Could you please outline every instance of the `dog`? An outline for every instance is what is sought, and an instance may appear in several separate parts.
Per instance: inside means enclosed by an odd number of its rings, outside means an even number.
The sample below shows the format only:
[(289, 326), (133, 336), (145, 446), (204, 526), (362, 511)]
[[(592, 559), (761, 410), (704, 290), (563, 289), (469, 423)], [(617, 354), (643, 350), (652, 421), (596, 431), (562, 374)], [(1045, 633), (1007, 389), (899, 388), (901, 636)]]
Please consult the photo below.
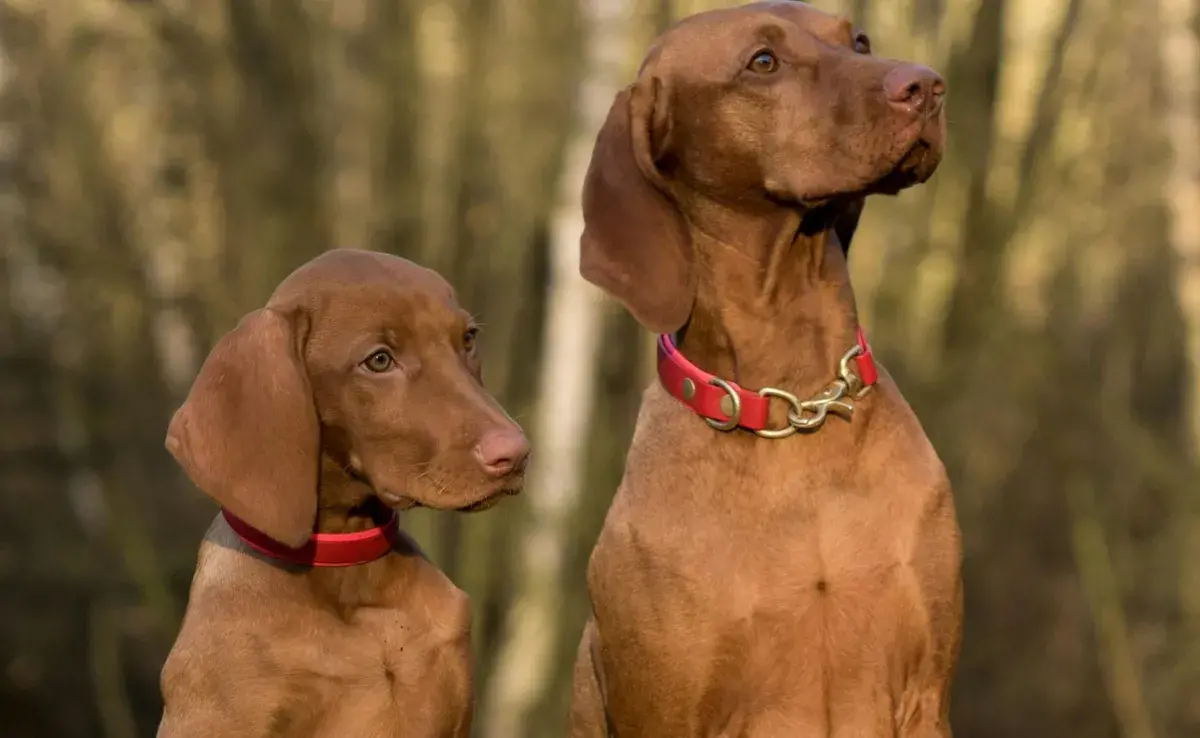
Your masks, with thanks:
[(898, 192), (932, 177), (944, 150), (944, 80), (928, 67), (874, 56), (868, 37), (848, 21), (788, 0), (701, 13), (683, 20), (656, 40), (632, 85), (618, 94), (596, 141), (583, 192), (582, 276), (620, 301), (648, 329), (658, 333), (658, 381), (645, 391), (624, 474), (590, 558), (587, 583), (593, 607), (577, 652), (569, 733), (574, 738), (948, 738), (949, 694), (962, 631), (961, 536), (946, 470), (895, 384), (874, 358), (858, 318), (846, 257), (865, 197)]
[(397, 512), (418, 505), (451, 510), (480, 510), (521, 489), (529, 448), (523, 432), (483, 388), (476, 327), (441, 276), (396, 256), (340, 248), (314, 258), (283, 281), (264, 308), (250, 313), (214, 347), (169, 428), (165, 445), (196, 485), (223, 507), (202, 542), (183, 625), (162, 672), (163, 713), (159, 738), (209, 738), (254, 736), (392, 738), (464, 738), (469, 734), (473, 704), (467, 597), (424, 557), (414, 541), (398, 529)]

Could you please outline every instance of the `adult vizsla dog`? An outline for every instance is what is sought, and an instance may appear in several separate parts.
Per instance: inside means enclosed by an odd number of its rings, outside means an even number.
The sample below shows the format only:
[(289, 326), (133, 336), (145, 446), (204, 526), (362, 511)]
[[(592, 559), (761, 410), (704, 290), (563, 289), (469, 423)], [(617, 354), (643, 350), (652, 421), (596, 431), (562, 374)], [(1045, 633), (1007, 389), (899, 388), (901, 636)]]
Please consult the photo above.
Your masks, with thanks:
[(159, 738), (301, 737), (306, 738), (461, 738), (468, 735), (473, 701), (467, 598), (397, 529), (396, 510), (422, 505), (445, 509), (479, 510), (520, 489), (529, 447), (522, 432), (481, 385), (475, 326), (441, 276), (395, 256), (356, 250), (333, 250), (300, 267), (279, 286), (265, 308), (250, 313), (214, 347), (168, 430), (167, 447), (197, 486), (223, 506), (201, 546), (183, 626), (161, 675), (165, 707)]
[(652, 47), (634, 83), (618, 95), (599, 135), (585, 185), (582, 275), (617, 298), (659, 339), (659, 381), (646, 391), (621, 484), (591, 558), (587, 580), (594, 607), (578, 652), (571, 723), (574, 738), (876, 738), (949, 736), (948, 695), (961, 634), (960, 534), (945, 469), (894, 383), (874, 362), (857, 318), (845, 255), (866, 195), (895, 192), (930, 178), (942, 157), (944, 81), (929, 68), (873, 56), (868, 39), (848, 22), (796, 1), (759, 3), (691, 16), (669, 30)]

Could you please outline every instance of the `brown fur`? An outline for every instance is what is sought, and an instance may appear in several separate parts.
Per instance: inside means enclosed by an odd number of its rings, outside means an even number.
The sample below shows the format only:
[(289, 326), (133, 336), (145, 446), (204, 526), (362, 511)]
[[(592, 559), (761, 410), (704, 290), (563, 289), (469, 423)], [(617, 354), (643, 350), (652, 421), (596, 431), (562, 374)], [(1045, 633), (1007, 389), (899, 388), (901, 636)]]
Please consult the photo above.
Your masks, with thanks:
[[(625, 473), (592, 556), (587, 579), (594, 609), (579, 649), (571, 723), (573, 738), (876, 738), (949, 736), (949, 690), (961, 636), (960, 535), (947, 476), (918, 421), (885, 371), (878, 384), (857, 406), (852, 422), (832, 417), (817, 431), (769, 441), (742, 430), (721, 434), (654, 383), (645, 394)], [(652, 331), (676, 331), (682, 352), (701, 368), (750, 388), (779, 387), (809, 398), (831, 382), (841, 357), (854, 343), (858, 320), (845, 256), (865, 196), (896, 191), (929, 178), (940, 160), (944, 135), (941, 79), (925, 67), (874, 57), (849, 23), (798, 2), (770, 2), (694, 15), (665, 33), (650, 51), (636, 82), (618, 96), (598, 138), (585, 188), (584, 276), (616, 296)], [(780, 64), (747, 68), (762, 49), (772, 50)], [(772, 408), (773, 427), (786, 424), (783, 402)]]
[[(520, 489), (528, 447), (521, 430), (483, 389), (470, 318), (456, 303), (451, 287), (436, 274), (397, 257), (365, 251), (335, 249), (302, 266), (280, 285), (266, 307), (250, 314), (214, 348), (168, 430), (167, 447), (201, 489), (244, 520), (289, 546), (301, 546), (313, 531), (344, 532), (368, 529), (387, 518), (388, 510), (420, 506), (479, 510)], [(376, 561), (343, 569), (284, 566), (249, 550), (218, 515), (201, 546), (183, 626), (162, 673), (164, 711), (159, 738), (269, 737), (460, 738), (469, 734), (472, 700), (467, 597), (425, 559), (412, 540), (402, 535), (391, 553)], [(382, 349), (395, 363), (381, 373), (371, 372), (365, 361)]]

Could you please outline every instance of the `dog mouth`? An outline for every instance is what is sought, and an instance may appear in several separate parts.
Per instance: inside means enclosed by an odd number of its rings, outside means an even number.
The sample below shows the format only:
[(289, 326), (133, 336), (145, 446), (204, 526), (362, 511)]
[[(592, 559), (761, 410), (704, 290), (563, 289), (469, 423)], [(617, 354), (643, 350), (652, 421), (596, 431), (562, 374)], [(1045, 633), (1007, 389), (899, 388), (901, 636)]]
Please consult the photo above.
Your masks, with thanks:
[(464, 505), (454, 508), (454, 511), (472, 513), (487, 510), (499, 504), (504, 498), (517, 495), (522, 491), (523, 485), (521, 481), (505, 482), (497, 488), (488, 492), (484, 497)]
[(455, 512), (472, 513), (488, 510), (499, 504), (507, 497), (518, 495), (521, 491), (521, 486), (506, 485), (487, 492), (484, 496), (462, 504), (447, 507), (425, 500), (401, 496), (390, 492), (382, 492), (376, 493), (382, 502), (394, 510), (401, 511), (418, 508), (425, 508), (447, 510)]
[(925, 182), (933, 175), (940, 163), (942, 147), (938, 136), (927, 125), (911, 133), (911, 142), (873, 161), (872, 171), (855, 187), (842, 191), (831, 192), (803, 198), (803, 202), (812, 208), (831, 202), (879, 194), (893, 196), (908, 188)]
[(454, 508), (456, 512), (470, 513), (481, 512), (490, 509), (499, 503), (504, 495), (492, 495), (485, 498), (466, 505)]
[(868, 189), (873, 194), (895, 195), (907, 188), (925, 181), (931, 176), (938, 163), (938, 159), (931, 144), (921, 137), (904, 153), (893, 167)]
[(376, 495), (382, 502), (392, 509), (400, 511), (416, 508), (428, 508), (470, 513), (485, 511), (497, 505), (507, 497), (519, 495), (523, 488), (522, 480), (507, 481), (487, 490), (480, 496), (459, 504), (440, 504), (435, 500), (384, 490), (377, 490)]
[(393, 510), (402, 511), (414, 508), (424, 508), (448, 511), (473, 512), (486, 510), (500, 503), (504, 498), (521, 494), (527, 477), (524, 463), (501, 477), (465, 472), (461, 470), (440, 468), (439, 464), (426, 462), (415, 466), (385, 469), (382, 474), (371, 474), (359, 464), (349, 465), (346, 470), (352, 478), (369, 487), (376, 498)]

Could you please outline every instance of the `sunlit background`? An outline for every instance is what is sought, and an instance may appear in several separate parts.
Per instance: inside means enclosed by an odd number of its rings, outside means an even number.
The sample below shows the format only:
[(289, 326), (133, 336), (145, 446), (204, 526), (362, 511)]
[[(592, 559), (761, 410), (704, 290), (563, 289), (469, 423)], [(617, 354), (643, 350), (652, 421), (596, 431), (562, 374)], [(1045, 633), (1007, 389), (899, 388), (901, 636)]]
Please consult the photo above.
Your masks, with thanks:
[[(405, 519), (432, 557), (473, 599), (478, 705), (475, 734), (482, 738), (563, 736), (572, 656), (586, 614), (585, 563), (618, 479), (641, 391), (652, 378), (650, 337), (576, 276), (579, 186), (593, 138), (615, 90), (629, 81), (652, 37), (675, 18), (724, 3), (647, 0), (0, 0), (0, 733), (8, 738), (153, 736), (159, 715), (158, 671), (178, 628), (199, 541), (217, 508), (187, 483), (161, 446), (166, 424), (211, 345), (298, 263), (335, 244), (394, 251), (442, 271), (485, 324), (486, 381), (531, 433), (537, 451), (527, 494), (479, 516), (418, 512)], [(870, 202), (850, 255), (857, 296), (873, 346), (912, 402), (953, 477), (965, 539), (966, 631), (952, 708), (956, 735), (968, 738), (1183, 738), (1200, 735), (1200, 128), (1197, 0), (825, 0), (818, 5), (852, 15), (871, 35), (877, 53), (929, 63), (949, 80), (950, 144), (939, 173), (923, 188)]]

